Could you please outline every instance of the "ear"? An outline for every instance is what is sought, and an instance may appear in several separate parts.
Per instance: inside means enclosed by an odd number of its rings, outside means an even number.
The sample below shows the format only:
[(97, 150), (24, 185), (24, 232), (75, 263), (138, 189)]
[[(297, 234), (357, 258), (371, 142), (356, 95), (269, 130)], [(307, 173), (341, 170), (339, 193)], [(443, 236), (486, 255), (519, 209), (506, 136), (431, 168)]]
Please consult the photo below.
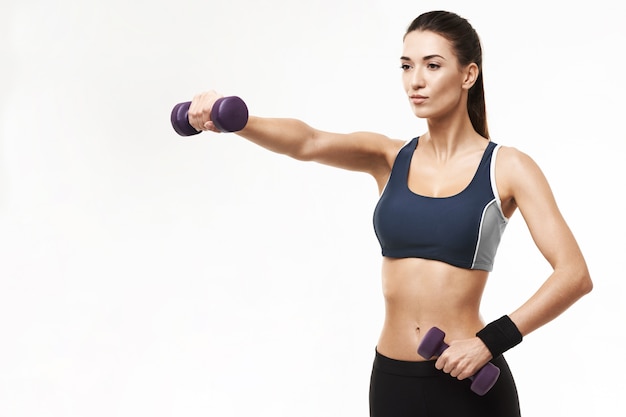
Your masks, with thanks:
[(469, 90), (475, 83), (478, 78), (480, 71), (476, 63), (471, 63), (465, 68), (464, 73), (463, 88)]

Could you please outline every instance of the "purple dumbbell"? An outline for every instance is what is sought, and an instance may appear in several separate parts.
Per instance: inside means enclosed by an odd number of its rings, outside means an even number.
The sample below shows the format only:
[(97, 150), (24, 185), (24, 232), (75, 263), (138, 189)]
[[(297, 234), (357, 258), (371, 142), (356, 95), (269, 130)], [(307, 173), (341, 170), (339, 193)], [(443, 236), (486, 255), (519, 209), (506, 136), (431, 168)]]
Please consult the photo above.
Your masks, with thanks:
[[(244, 101), (240, 98), (236, 96), (220, 97), (214, 104), (211, 110), (211, 120), (220, 131), (225, 132), (234, 132), (242, 130), (245, 126), (248, 120), (248, 109)], [(189, 124), (188, 117), (188, 113), (191, 102), (185, 102), (175, 105), (171, 114), (171, 122), (174, 129), (180, 136), (189, 136), (201, 133)]]
[[(418, 354), (424, 358), (429, 359), (434, 356), (439, 356), (449, 347), (444, 341), (445, 333), (437, 327), (432, 327), (425, 335), (418, 348)], [(481, 396), (487, 393), (493, 386), (497, 382), (501, 369), (489, 362), (476, 372), (477, 373), (469, 378), (472, 379), (471, 390)]]

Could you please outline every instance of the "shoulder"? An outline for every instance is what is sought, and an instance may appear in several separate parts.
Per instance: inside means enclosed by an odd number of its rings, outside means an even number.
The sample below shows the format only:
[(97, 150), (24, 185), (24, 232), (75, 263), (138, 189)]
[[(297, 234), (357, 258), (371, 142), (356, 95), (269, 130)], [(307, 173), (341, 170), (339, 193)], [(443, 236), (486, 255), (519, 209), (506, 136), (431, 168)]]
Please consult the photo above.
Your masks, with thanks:
[(537, 195), (550, 192), (548, 182), (540, 167), (530, 155), (514, 147), (504, 146), (500, 146), (499, 149), (496, 162), (496, 175), (499, 186), (509, 195), (511, 195), (518, 199), (520, 194)]
[(358, 141), (365, 144), (367, 143), (380, 150), (384, 152), (396, 152), (400, 149), (412, 139), (406, 140), (392, 138), (383, 134), (378, 133), (361, 131), (357, 131), (349, 135), (353, 136), (358, 139)]
[(335, 133), (316, 130), (312, 141), (309, 141), (306, 152), (303, 152), (303, 159), (310, 160), (345, 169), (366, 172), (378, 177), (384, 176), (385, 172), (389, 170), (399, 150), (404, 145), (405, 141), (394, 139), (378, 133), (360, 131), (344, 134)]
[(367, 161), (363, 170), (369, 172), (375, 179), (381, 191), (387, 181), (397, 157), (402, 148), (408, 144), (411, 140), (394, 139), (384, 135), (370, 132), (355, 132), (352, 135), (359, 144), (359, 148), (366, 154), (371, 156)]
[(355, 132), (351, 134), (360, 147), (370, 153), (376, 154), (386, 162), (382, 163), (390, 169), (398, 153), (410, 140), (395, 139), (381, 134), (370, 132)]
[(503, 175), (515, 175), (520, 174), (529, 170), (537, 170), (539, 168), (533, 158), (526, 153), (514, 147), (500, 145), (499, 147), (497, 159), (497, 167)]

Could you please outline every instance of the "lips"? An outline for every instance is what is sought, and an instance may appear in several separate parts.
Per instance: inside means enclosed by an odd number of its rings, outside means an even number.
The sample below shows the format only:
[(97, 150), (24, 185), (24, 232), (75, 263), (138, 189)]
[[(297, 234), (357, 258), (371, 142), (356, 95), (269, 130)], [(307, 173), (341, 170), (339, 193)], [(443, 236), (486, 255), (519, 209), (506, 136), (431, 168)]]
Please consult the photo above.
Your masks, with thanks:
[(410, 97), (410, 101), (414, 104), (421, 104), (425, 102), (428, 98), (428, 97), (420, 95), (411, 95)]

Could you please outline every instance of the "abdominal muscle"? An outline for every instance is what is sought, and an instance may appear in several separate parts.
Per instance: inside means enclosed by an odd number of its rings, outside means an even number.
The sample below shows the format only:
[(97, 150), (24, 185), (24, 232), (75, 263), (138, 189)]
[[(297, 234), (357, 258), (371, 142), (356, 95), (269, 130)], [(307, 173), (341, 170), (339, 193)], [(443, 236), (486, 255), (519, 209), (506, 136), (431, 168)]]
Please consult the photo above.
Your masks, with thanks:
[(480, 316), (480, 302), (488, 275), (487, 271), (462, 269), (439, 261), (415, 258), (405, 258), (399, 259), (383, 258), (382, 269), (382, 281), (385, 304), (385, 319), (381, 335), (377, 345), (377, 350), (380, 354), (395, 359), (409, 361), (422, 361), (426, 359), (417, 354), (417, 347), (428, 330), (435, 325), (446, 333), (445, 341), (474, 337), (484, 324)]

